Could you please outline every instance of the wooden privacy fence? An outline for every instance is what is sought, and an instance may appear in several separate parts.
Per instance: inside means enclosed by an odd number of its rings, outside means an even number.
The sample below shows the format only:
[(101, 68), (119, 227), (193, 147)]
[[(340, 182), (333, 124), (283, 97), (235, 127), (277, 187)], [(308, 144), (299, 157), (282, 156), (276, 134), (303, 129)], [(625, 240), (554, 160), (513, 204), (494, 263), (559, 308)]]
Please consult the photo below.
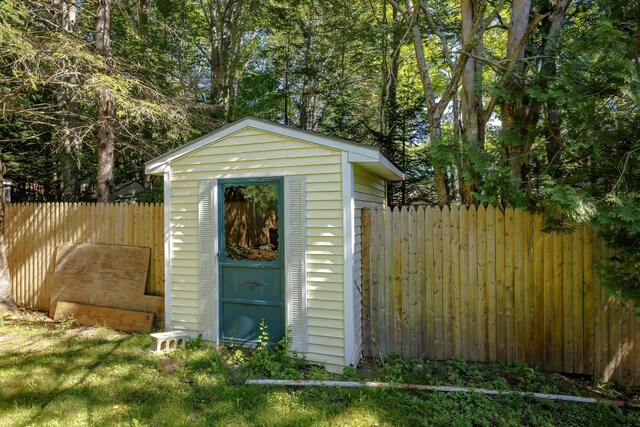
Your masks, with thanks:
[(5, 233), (7, 240), (9, 265), (15, 301), (28, 306), (45, 310), (49, 309), (50, 290), (55, 266), (54, 256), (57, 245), (64, 242), (108, 244), (151, 247), (151, 257), (148, 283), (145, 294), (162, 296), (164, 292), (164, 223), (163, 204), (113, 204), (91, 203), (23, 203), (6, 205), (5, 216)]
[(522, 361), (549, 371), (594, 375), (634, 384), (640, 384), (640, 353), (634, 343), (640, 343), (640, 323), (634, 314), (634, 304), (610, 296), (596, 281), (595, 262), (613, 253), (590, 227), (579, 225), (573, 233), (544, 233), (542, 217), (522, 210), (447, 206), (373, 210), (363, 210), (363, 319), (365, 355), (394, 353), (403, 357), (424, 357), (443, 360), (453, 357), (469, 361)]

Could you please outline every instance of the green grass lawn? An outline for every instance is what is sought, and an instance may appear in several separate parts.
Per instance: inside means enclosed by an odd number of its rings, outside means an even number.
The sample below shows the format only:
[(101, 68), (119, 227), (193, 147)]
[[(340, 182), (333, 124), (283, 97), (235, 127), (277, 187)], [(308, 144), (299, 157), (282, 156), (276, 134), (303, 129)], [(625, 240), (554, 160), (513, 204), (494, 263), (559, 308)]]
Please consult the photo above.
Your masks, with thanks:
[(476, 394), (452, 394), (382, 389), (294, 388), (233, 385), (233, 380), (259, 377), (404, 381), (426, 384), (485, 386), (495, 388), (580, 394), (590, 394), (589, 385), (566, 380), (556, 375), (543, 375), (521, 364), (477, 366), (458, 361), (443, 362), (385, 360), (372, 363), (363, 371), (347, 370), (343, 376), (332, 376), (320, 369), (292, 361), (276, 351), (262, 351), (255, 357), (240, 349), (189, 348), (158, 357), (149, 352), (150, 337), (141, 334), (127, 335), (101, 328), (70, 328), (66, 325), (45, 325), (39, 322), (0, 325), (0, 426), (151, 425), (155, 426), (232, 425), (301, 426), (310, 425), (368, 426), (379, 425), (441, 425), (445, 426), (484, 425), (592, 425), (605, 426), (640, 425), (640, 412), (624, 412), (617, 407), (603, 404), (569, 404), (516, 396), (488, 397)]

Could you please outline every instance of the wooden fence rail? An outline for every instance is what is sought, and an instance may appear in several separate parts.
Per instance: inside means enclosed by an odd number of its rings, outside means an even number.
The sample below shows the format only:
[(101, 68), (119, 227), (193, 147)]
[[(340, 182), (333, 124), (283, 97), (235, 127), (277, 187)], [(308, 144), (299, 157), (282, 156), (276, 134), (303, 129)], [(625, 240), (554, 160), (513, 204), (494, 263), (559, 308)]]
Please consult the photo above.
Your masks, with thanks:
[(7, 204), (5, 214), (5, 232), (7, 240), (9, 269), (11, 274), (13, 291), (16, 302), (44, 310), (48, 310), (51, 285), (55, 263), (54, 255), (57, 245), (64, 242), (142, 246), (151, 248), (151, 258), (149, 276), (146, 293), (150, 295), (164, 295), (164, 245), (163, 204), (109, 204), (87, 203), (20, 203), (22, 204)]
[(403, 357), (424, 357), (441, 360), (455, 357), (468, 361), (522, 361), (550, 371), (592, 375), (640, 385), (640, 353), (635, 343), (640, 343), (640, 325), (632, 303), (610, 296), (596, 281), (595, 262), (613, 253), (597, 234), (587, 226), (578, 226), (573, 233), (544, 233), (541, 216), (515, 209), (444, 207), (363, 210), (363, 318), (365, 355), (394, 353)]

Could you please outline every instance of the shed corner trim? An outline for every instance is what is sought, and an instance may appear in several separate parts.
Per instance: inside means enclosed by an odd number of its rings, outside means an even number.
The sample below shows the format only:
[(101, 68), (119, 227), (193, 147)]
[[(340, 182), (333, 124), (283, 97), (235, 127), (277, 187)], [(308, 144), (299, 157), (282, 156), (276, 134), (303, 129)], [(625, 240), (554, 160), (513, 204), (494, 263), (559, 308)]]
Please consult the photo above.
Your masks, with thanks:
[(353, 165), (349, 160), (349, 156), (347, 152), (342, 152), (342, 187), (344, 243), (343, 253), (344, 271), (343, 303), (344, 339), (344, 366), (355, 365), (358, 361), (358, 356), (356, 353), (356, 340), (354, 304), (354, 277), (353, 273), (354, 247), (354, 215), (355, 211), (354, 198), (354, 176)]
[(164, 287), (165, 294), (164, 298), (165, 308), (165, 330), (169, 332), (172, 328), (172, 314), (171, 310), (172, 304), (171, 247), (171, 182), (170, 168), (166, 167), (163, 172), (164, 174), (164, 266), (165, 268), (164, 272), (165, 280)]

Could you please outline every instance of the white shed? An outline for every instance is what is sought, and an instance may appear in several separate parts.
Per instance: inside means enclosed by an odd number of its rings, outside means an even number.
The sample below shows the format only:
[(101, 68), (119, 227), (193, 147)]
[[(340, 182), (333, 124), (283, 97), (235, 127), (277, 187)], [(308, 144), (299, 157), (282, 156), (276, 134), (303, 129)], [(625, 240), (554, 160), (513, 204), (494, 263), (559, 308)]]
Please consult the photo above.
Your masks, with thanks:
[(292, 348), (312, 362), (324, 364), (329, 370), (339, 371), (360, 361), (362, 344), (360, 215), (363, 207), (386, 206), (386, 181), (401, 181), (404, 174), (374, 147), (253, 118), (245, 118), (215, 131), (148, 162), (145, 173), (164, 176), (165, 226), (165, 317), (167, 330), (181, 330), (215, 343), (251, 344), (256, 342), (262, 322), (267, 326), (271, 341), (276, 342), (287, 332), (292, 339)]

